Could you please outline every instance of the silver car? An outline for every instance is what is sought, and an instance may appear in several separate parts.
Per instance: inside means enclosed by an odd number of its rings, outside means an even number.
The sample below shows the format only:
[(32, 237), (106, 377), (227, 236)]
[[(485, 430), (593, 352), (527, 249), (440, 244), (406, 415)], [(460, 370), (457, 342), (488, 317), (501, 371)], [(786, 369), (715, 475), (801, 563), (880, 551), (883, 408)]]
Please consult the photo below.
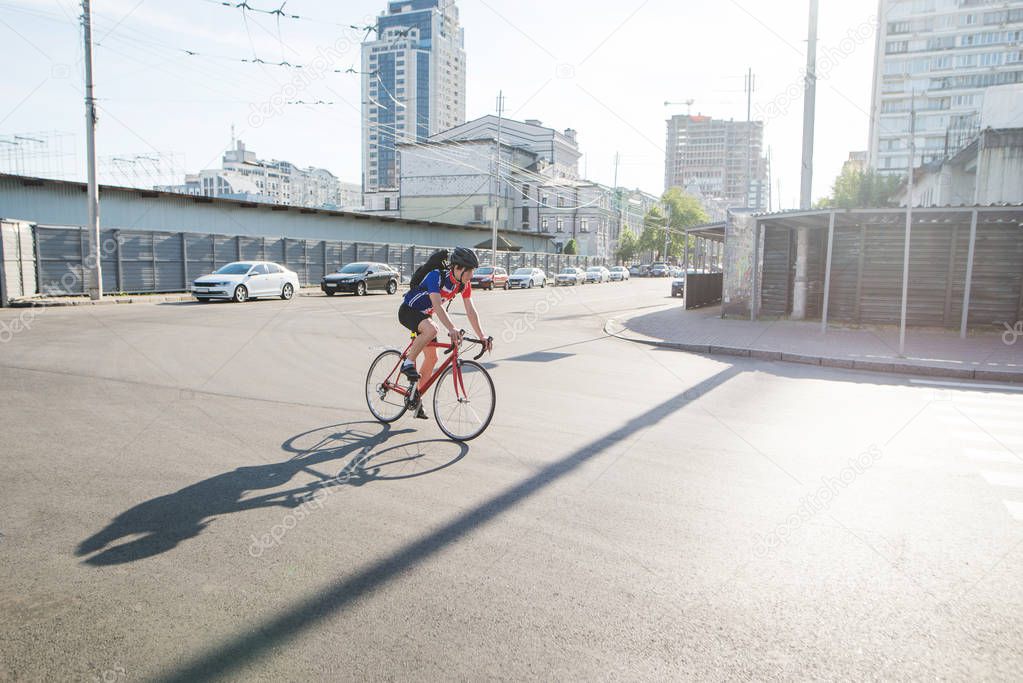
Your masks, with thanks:
[(624, 281), (630, 279), (630, 270), (622, 266), (615, 266), (610, 269), (610, 281)]
[(605, 266), (592, 266), (586, 269), (586, 283), (594, 282), (597, 283), (610, 282), (610, 272)]
[(522, 288), (545, 287), (547, 280), (546, 275), (543, 270), (536, 268), (525, 267), (516, 269), (509, 278), (508, 282), (509, 288)]
[(585, 272), (578, 268), (572, 267), (565, 267), (556, 277), (555, 286), (581, 285), (586, 283), (586, 276)]
[(200, 277), (193, 281), (191, 288), (192, 295), (199, 301), (208, 301), (212, 299), (222, 299), (240, 302), (262, 297), (279, 297), (285, 300), (291, 300), (299, 287), (298, 274), (276, 263), (261, 261), (231, 262), (211, 274)]

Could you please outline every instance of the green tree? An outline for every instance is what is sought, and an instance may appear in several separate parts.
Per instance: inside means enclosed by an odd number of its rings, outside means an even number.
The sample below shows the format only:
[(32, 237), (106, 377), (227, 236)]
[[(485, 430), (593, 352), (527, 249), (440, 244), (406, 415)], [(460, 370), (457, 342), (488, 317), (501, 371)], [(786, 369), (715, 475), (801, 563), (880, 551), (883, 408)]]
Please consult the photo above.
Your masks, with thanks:
[(638, 251), (643, 252), (649, 251), (659, 253), (663, 249), (664, 241), (664, 229), (665, 221), (663, 213), (658, 206), (653, 206), (644, 217), (643, 224), (643, 229), (637, 242)]
[(681, 188), (673, 187), (664, 193), (661, 200), (670, 210), (670, 235), (667, 252), (665, 255), (665, 216), (660, 206), (652, 207), (644, 219), (644, 229), (639, 241), (641, 251), (654, 251), (658, 259), (674, 258), (679, 260), (683, 254), (685, 243), (685, 229), (709, 222), (709, 217), (696, 198), (686, 193)]
[(711, 219), (697, 199), (677, 186), (667, 190), (661, 200), (670, 207), (670, 227), (672, 232), (668, 251), (666, 258), (681, 259), (685, 248), (685, 229), (708, 223)]
[(882, 175), (870, 170), (865, 171), (848, 167), (835, 179), (831, 196), (820, 200), (816, 204), (816, 208), (836, 208), (841, 209), (864, 208), (884, 208), (893, 204), (892, 197), (903, 180), (898, 176)]
[(618, 248), (616, 254), (618, 259), (622, 261), (628, 261), (635, 257), (639, 250), (639, 242), (637, 236), (628, 225), (623, 225), (619, 238)]
[(575, 238), (570, 238), (565, 244), (563, 248), (562, 253), (566, 255), (576, 255), (578, 252), (578, 247)]

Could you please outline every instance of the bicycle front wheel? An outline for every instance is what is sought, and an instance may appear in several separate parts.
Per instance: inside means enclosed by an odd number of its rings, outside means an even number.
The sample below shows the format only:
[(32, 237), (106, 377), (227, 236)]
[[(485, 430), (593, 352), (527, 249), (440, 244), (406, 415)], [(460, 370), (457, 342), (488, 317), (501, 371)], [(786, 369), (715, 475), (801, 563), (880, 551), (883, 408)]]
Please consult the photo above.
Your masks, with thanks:
[(456, 441), (469, 441), (481, 435), (490, 424), (495, 410), (496, 400), (496, 392), (492, 379), (484, 367), (474, 360), (457, 361), (461, 377), (461, 386), (456, 386), (455, 365), (449, 366), (439, 379), (434, 390), (433, 402), (434, 414), (438, 425), (445, 435)]
[(401, 359), (401, 354), (395, 350), (389, 350), (381, 353), (373, 362), (367, 375), (366, 384), (366, 399), (370, 411), (377, 420), (384, 423), (391, 423), (400, 418), (406, 412), (405, 396), (384, 384), (393, 384), (401, 381), (402, 376), (395, 370)]

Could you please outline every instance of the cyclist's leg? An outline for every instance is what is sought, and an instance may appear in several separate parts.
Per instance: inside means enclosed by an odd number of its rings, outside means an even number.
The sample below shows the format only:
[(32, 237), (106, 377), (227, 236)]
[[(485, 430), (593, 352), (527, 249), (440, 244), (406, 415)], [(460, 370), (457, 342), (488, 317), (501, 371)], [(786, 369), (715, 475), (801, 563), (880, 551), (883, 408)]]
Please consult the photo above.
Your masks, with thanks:
[(438, 334), (437, 329), (431, 318), (427, 317), (419, 322), (417, 331), (417, 335), (408, 353), (408, 359), (415, 362), (419, 355), (426, 348), (428, 344), (436, 339)]
[(427, 347), (423, 353), (423, 361), (420, 373), (420, 382), (419, 389), (422, 394), (424, 384), (432, 375), (437, 362), (437, 349), (432, 347)]
[(411, 308), (403, 304), (399, 309), (399, 322), (407, 329), (416, 335), (411, 346), (408, 351), (407, 355), (407, 359), (414, 362), (425, 346), (429, 343), (430, 339), (427, 339), (420, 328), (421, 324), (430, 318), (427, 314)]

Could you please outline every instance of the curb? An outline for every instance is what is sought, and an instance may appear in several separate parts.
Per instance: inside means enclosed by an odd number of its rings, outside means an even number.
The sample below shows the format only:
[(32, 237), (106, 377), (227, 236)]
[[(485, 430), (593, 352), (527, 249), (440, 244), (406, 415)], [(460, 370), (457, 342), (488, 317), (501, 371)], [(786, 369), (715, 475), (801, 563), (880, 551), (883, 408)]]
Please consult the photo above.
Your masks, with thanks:
[[(193, 302), (197, 300), (190, 294), (169, 294), (167, 295), (150, 295), (119, 297), (115, 296), (107, 296), (97, 302), (84, 297), (71, 297), (63, 299), (27, 299), (13, 300), (8, 303), (9, 308), (50, 308), (84, 306), (98, 306), (132, 304), (149, 304)], [(296, 295), (302, 297), (323, 295), (319, 288), (299, 290)]]
[(913, 364), (894, 361), (877, 361), (796, 354), (728, 346), (690, 344), (629, 337), (609, 329), (613, 319), (605, 321), (603, 329), (605, 334), (625, 341), (701, 355), (737, 357), (811, 365), (840, 369), (855, 370), (888, 374), (904, 374), (946, 379), (969, 380), (1023, 384), (1023, 372), (958, 368), (946, 368), (938, 366)]

